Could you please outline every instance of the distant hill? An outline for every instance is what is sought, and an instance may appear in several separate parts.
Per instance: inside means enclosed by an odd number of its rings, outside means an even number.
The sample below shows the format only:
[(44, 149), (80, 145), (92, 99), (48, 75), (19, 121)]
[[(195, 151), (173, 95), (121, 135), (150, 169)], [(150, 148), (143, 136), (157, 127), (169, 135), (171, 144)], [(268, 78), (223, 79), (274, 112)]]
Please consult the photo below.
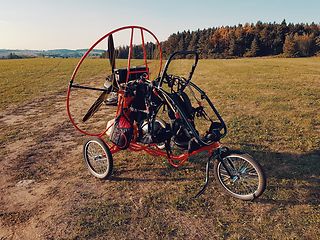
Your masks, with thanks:
[[(19, 56), (36, 57), (38, 56), (67, 58), (79, 58), (83, 56), (86, 52), (89, 49), (81, 49), (73, 50), (65, 49), (45, 50), (24, 50), (14, 49), (16, 50), (8, 49), (0, 49), (0, 58), (6, 57), (7, 56), (11, 54), (14, 54)], [(90, 54), (95, 56), (99, 56), (106, 50), (93, 49)]]
[[(171, 34), (166, 41), (161, 42), (162, 56), (166, 59), (173, 53), (177, 51), (198, 51), (200, 59), (254, 57), (272, 56), (283, 57), (297, 57), (320, 56), (320, 25), (313, 22), (310, 24), (298, 23), (300, 24), (286, 23), (285, 18), (280, 25), (275, 22), (263, 23), (259, 21), (255, 24), (251, 24), (216, 27), (200, 30), (190, 32), (190, 30)], [(22, 58), (19, 56), (41, 56), (49, 57), (78, 58), (82, 57), (88, 49), (68, 50), (70, 49), (59, 49), (43, 51), (35, 50), (14, 50), (0, 49), (0, 58)], [(116, 49), (116, 54), (117, 58), (124, 59), (128, 58), (129, 46), (122, 46)], [(147, 55), (148, 59), (156, 56), (156, 46), (152, 43), (147, 43), (145, 48), (148, 48)], [(107, 57), (105, 50), (92, 50), (91, 55), (98, 56)], [(134, 48), (134, 53), (141, 58), (143, 51), (142, 45), (136, 45)]]

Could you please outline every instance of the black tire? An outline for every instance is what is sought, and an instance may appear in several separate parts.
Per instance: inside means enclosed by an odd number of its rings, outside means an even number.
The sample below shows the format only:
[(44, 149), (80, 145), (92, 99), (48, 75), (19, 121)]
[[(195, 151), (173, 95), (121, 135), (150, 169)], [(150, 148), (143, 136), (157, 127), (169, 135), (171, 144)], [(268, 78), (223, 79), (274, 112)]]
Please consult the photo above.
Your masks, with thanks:
[(218, 182), (220, 187), (228, 194), (236, 198), (243, 200), (253, 200), (261, 195), (264, 191), (266, 187), (266, 179), (264, 171), (260, 164), (255, 160), (248, 154), (238, 152), (234, 151), (229, 151), (223, 154), (222, 158), (229, 170), (234, 176), (232, 180), (223, 165), (220, 161), (216, 160), (214, 166), (214, 174), (215, 178)]
[(109, 177), (111, 175), (113, 166), (113, 162), (112, 155), (109, 148), (103, 140), (97, 137), (93, 136), (88, 138), (87, 139), (84, 144), (83, 151), (84, 159), (87, 166), (92, 174), (96, 177), (101, 179), (105, 179)]

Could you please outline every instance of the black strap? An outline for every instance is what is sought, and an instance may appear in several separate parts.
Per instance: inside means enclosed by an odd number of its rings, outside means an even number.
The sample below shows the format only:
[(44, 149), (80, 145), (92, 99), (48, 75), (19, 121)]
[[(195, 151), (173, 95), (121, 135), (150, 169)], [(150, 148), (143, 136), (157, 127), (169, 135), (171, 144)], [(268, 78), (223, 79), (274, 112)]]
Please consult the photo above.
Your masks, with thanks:
[(170, 143), (170, 139), (168, 140), (167, 138), (165, 141), (165, 147), (168, 159), (171, 159), (170, 156), (172, 153)]

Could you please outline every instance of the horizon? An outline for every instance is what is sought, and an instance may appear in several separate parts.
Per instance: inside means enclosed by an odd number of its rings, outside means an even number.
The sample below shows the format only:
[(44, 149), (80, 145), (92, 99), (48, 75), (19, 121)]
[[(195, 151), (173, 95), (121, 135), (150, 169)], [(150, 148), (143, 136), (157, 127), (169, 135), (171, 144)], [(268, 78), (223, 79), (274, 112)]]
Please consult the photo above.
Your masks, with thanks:
[[(142, 26), (153, 32), (161, 42), (167, 40), (170, 35), (178, 32), (202, 30), (215, 27), (244, 25), (245, 23), (254, 24), (260, 21), (264, 23), (280, 23), (285, 19), (287, 23), (297, 24), (302, 23), (309, 24), (313, 23), (320, 24), (318, 9), (320, 9), (320, 1), (308, 0), (303, 3), (296, 1), (284, 0), (280, 2), (275, 0), (264, 2), (257, 2), (253, 0), (246, 0), (241, 2), (234, 0), (228, 0), (223, 2), (208, 0), (201, 0), (194, 4), (192, 0), (176, 1), (163, 0), (161, 4), (145, 0), (141, 0), (133, 2), (128, 0), (110, 1), (95, 0), (89, 3), (83, 0), (77, 1), (72, 0), (68, 1), (57, 0), (44, 2), (40, 0), (34, 0), (27, 2), (21, 0), (3, 1), (0, 11), (0, 49), (32, 50), (79, 49), (87, 49), (98, 39), (107, 33), (122, 26)], [(125, 45), (121, 41), (118, 45)]]
[[(2, 50), (10, 51), (8, 50), (17, 51), (47, 51), (62, 50), (68, 50), (72, 51), (83, 50), (87, 50), (90, 48), (86, 48), (72, 49), (63, 48), (51, 49), (46, 50), (42, 49), (6, 49), (0, 48), (0, 52)], [(93, 49), (96, 50), (105, 50), (103, 49)]]
[[(41, 52), (42, 51), (44, 52), (61, 50), (76, 51), (84, 50), (88, 50), (91, 46), (86, 47), (88, 48), (64, 48), (43, 49), (16, 49), (0, 48), (0, 51), (37, 51)], [(311, 23), (302, 23), (304, 22), (298, 23), (286, 22), (287, 21), (284, 19), (280, 22), (261, 22), (264, 24), (275, 24), (281, 24), (284, 20), (288, 26), (290, 24), (296, 25), (301, 24), (308, 25), (315, 24), (319, 26), (320, 26), (320, 22), (318, 23), (313, 22)], [(255, 23), (240, 23), (236, 25), (228, 26), (229, 25), (223, 26), (219, 26), (215, 28), (229, 27), (233, 27), (241, 25), (249, 24), (251, 25), (261, 21), (260, 20)], [(185, 31), (195, 32), (196, 30), (189, 31), (191, 30), (189, 29), (187, 30), (179, 31), (172, 33), (168, 36), (166, 40), (162, 41), (159, 42), (161, 43), (167, 41), (169, 37), (170, 36), (174, 34), (181, 33)], [(106, 51), (103, 48), (99, 49), (94, 48), (93, 50), (102, 51)], [(129, 46), (127, 45), (121, 45), (121, 44), (116, 47), (117, 48), (118, 48), (122, 46)], [(204, 30), (209, 28), (201, 28), (203, 29), (198, 28), (198, 29), (199, 30)]]

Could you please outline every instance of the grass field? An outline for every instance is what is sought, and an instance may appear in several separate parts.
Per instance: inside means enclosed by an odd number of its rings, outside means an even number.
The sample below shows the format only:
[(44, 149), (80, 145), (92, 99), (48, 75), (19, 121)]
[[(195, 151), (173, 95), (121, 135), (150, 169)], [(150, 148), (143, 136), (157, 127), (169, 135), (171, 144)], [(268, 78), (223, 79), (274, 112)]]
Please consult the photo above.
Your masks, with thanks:
[[(261, 197), (253, 202), (244, 202), (225, 195), (213, 179), (204, 195), (197, 199), (193, 198), (204, 182), (206, 157), (202, 154), (193, 157), (178, 169), (171, 167), (166, 158), (155, 158), (143, 153), (121, 152), (114, 160), (114, 172), (110, 180), (100, 181), (91, 176), (83, 163), (81, 144), (85, 138), (69, 123), (65, 107), (65, 100), (68, 83), (78, 59), (29, 59), (0, 61), (0, 108), (1, 112), (0, 123), (0, 157), (1, 175), (8, 175), (1, 192), (0, 205), (0, 239), (10, 239), (11, 231), (21, 232), (41, 230), (43, 239), (227, 239), (320, 239), (320, 58), (279, 59), (273, 58), (218, 60), (200, 60), (193, 81), (207, 93), (228, 126), (228, 135), (220, 141), (222, 145), (249, 153), (263, 165), (267, 176), (267, 189)], [(13, 199), (14, 183), (24, 179), (32, 179), (37, 182), (25, 191), (32, 191), (38, 197), (37, 202), (21, 202), (19, 206), (9, 202), (10, 195)], [(10, 117), (27, 114), (23, 109), (33, 110), (40, 114), (28, 115), (22, 122), (10, 123)], [(87, 67), (91, 76), (99, 75), (100, 67), (97, 60)], [(191, 68), (192, 60), (177, 60), (178, 71)], [(13, 146), (28, 142), (26, 152), (22, 149), (15, 156)], [(54, 130), (48, 130), (47, 121), (54, 121)], [(66, 145), (57, 147), (54, 142), (62, 139)], [(36, 193), (42, 186), (45, 190), (41, 195)]]

